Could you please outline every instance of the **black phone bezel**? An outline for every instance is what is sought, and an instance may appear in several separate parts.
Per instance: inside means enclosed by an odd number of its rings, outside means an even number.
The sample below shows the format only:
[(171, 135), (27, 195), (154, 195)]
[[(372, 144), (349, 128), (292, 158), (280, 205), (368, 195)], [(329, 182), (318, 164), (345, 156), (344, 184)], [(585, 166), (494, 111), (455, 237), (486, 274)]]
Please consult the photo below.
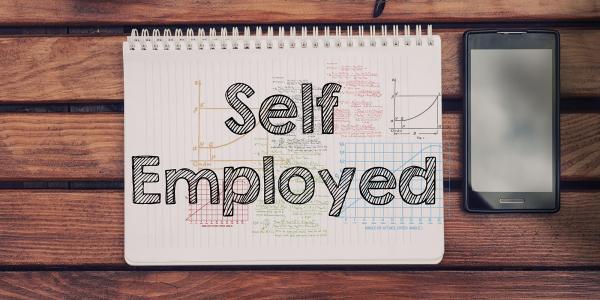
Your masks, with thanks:
[[(560, 37), (558, 32), (553, 30), (474, 30), (465, 32), (463, 36), (464, 52), (464, 88), (465, 98), (463, 118), (464, 180), (464, 209), (470, 212), (557, 212), (560, 208), (560, 113), (559, 109), (560, 97)], [(512, 192), (479, 192), (472, 190), (470, 182), (470, 145), (469, 141), (470, 131), (469, 115), (470, 111), (470, 49), (537, 49), (536, 38), (539, 34), (552, 35), (554, 39), (553, 56), (554, 89), (553, 94), (553, 133), (554, 139), (553, 148), (553, 188), (551, 193), (531, 192), (532, 193)], [(497, 47), (473, 47), (469, 43), (469, 38), (474, 35), (486, 35), (492, 40), (496, 40)], [(501, 203), (499, 198), (514, 199), (524, 199), (524, 203)], [(516, 44), (512, 38), (519, 34), (521, 44)], [(553, 198), (553, 207), (549, 206), (549, 197)], [(489, 203), (497, 205), (493, 208)], [(494, 198), (499, 203), (493, 203)]]

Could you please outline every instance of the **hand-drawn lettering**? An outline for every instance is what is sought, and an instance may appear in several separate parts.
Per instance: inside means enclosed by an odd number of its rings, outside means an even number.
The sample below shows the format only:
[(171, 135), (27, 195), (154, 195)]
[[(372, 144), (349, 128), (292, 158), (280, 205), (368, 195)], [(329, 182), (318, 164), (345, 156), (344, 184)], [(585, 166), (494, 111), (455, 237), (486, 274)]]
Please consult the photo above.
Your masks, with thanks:
[(255, 119), (253, 114), (248, 106), (241, 101), (238, 97), (238, 93), (243, 93), (246, 97), (250, 97), (254, 94), (254, 90), (246, 84), (242, 83), (235, 83), (228, 88), (226, 92), (226, 99), (229, 104), (235, 111), (239, 113), (243, 120), (241, 124), (237, 122), (234, 118), (230, 118), (225, 121), (225, 124), (229, 130), (236, 134), (241, 135), (245, 134), (251, 131), (255, 126)]
[[(415, 205), (424, 203), (427, 204), (435, 204), (435, 173), (436, 157), (426, 157), (426, 167), (425, 169), (415, 166), (410, 166), (403, 170), (400, 177), (399, 190), (400, 195), (405, 203)], [(414, 176), (418, 176), (424, 178), (426, 183), (425, 189), (419, 194), (414, 194), (410, 188), (410, 183)]]
[(328, 83), (323, 86), (322, 91), (322, 96), (317, 98), (316, 102), (317, 106), (321, 107), (322, 129), (322, 134), (334, 134), (334, 108), (338, 106), (338, 97), (333, 95), (335, 93), (341, 91), (341, 85), (334, 83)]
[(313, 114), (314, 107), (313, 109), (313, 104), (312, 83), (303, 83), (301, 86), (302, 104), (302, 108), (303, 114), (302, 118), (303, 124), (303, 133), (305, 134), (309, 133), (313, 133), (314, 113)]
[[(259, 120), (262, 126), (267, 132), (278, 135), (284, 135), (293, 131), (296, 126), (292, 121), (288, 121), (282, 124), (273, 124), (270, 119), (285, 118), (296, 118), (298, 114), (298, 107), (290, 97), (281, 94), (277, 94), (268, 97), (261, 103), (259, 111)], [(241, 135), (246, 134), (255, 128), (255, 118), (249, 107), (238, 98), (238, 94), (242, 93), (249, 98), (254, 94), (254, 90), (248, 85), (243, 83), (234, 83), (226, 90), (226, 99), (229, 104), (242, 118), (243, 122), (239, 123), (232, 117), (225, 121), (225, 125), (234, 133)], [(333, 95), (341, 91), (341, 85), (336, 83), (326, 83), (322, 89), (322, 95), (316, 99), (316, 103), (321, 109), (322, 134), (334, 134), (334, 110), (338, 105), (338, 96)], [(314, 129), (314, 113), (312, 89), (312, 83), (301, 83), (302, 107), (302, 128), (303, 134), (313, 133)]]
[[(260, 179), (258, 174), (254, 169), (246, 167), (225, 167), (224, 172), (224, 193), (223, 216), (234, 216), (233, 203), (244, 204), (252, 203), (257, 199), (260, 192)], [(426, 157), (426, 167), (410, 166), (402, 171), (399, 184), (399, 193), (403, 201), (412, 205), (435, 203), (435, 165), (436, 157)], [(211, 170), (205, 169), (195, 172), (187, 168), (177, 169), (169, 169), (165, 171), (166, 179), (166, 204), (176, 204), (175, 196), (176, 185), (179, 179), (183, 179), (188, 183), (189, 204), (197, 204), (197, 191), (200, 180), (207, 180), (210, 188), (210, 204), (219, 204), (219, 187), (217, 175)], [(315, 192), (315, 186), (314, 177), (308, 169), (300, 166), (285, 169), (278, 181), (279, 192), (284, 200), (292, 204), (305, 204), (311, 200)], [(389, 203), (396, 197), (390, 192), (378, 196), (373, 194), (371, 190), (396, 189), (396, 179), (391, 171), (382, 167), (374, 167), (365, 171), (361, 177), (358, 188), (364, 200), (373, 205), (385, 205)], [(143, 167), (148, 166), (159, 166), (159, 160), (158, 156), (133, 156), (133, 178), (134, 194), (133, 201), (137, 204), (153, 204), (160, 203), (160, 193), (144, 193), (144, 183), (159, 182), (159, 177), (157, 173), (144, 172)], [(328, 216), (339, 217), (357, 168), (344, 168), (337, 184), (327, 168), (318, 172), (333, 200)], [(264, 204), (275, 204), (275, 185), (274, 162), (273, 156), (263, 156)], [(410, 187), (411, 180), (416, 177), (422, 177), (425, 181), (425, 188), (421, 193), (417, 194), (412, 191)], [(300, 177), (304, 182), (303, 192), (298, 193), (291, 192), (290, 182), (293, 177)], [(236, 180), (242, 178), (247, 179), (248, 187), (246, 191), (242, 193), (235, 192), (233, 187)]]
[(264, 182), (264, 204), (275, 204), (275, 184), (274, 167), (273, 156), (263, 156)]
[[(296, 105), (292, 100), (292, 99), (284, 95), (274, 95), (267, 98), (262, 102), (259, 113), (259, 119), (264, 129), (273, 134), (282, 135), (289, 133), (297, 126), (290, 121), (283, 123), (285, 124), (276, 125), (271, 122), (271, 119), (280, 118), (295, 118), (298, 114)], [(282, 106), (286, 108), (276, 108)]]
[(339, 216), (352, 181), (356, 170), (356, 168), (344, 168), (340, 177), (338, 185), (335, 182), (328, 169), (320, 170), (319, 174), (333, 198), (333, 203), (328, 216), (338, 217)]
[[(379, 167), (374, 167), (367, 170), (361, 177), (359, 186), (360, 192), (362, 196), (365, 200), (371, 204), (376, 205), (384, 205), (389, 203), (394, 199), (394, 195), (388, 192), (381, 196), (375, 196), (371, 194), (370, 190), (375, 189), (392, 189), (396, 188), (396, 180), (392, 172), (385, 168)], [(383, 178), (386, 180), (377, 180), (377, 178)]]
[(179, 179), (184, 179), (187, 183), (188, 187), (189, 201), (190, 204), (197, 204), (197, 187), (201, 179), (204, 179), (208, 181), (210, 192), (210, 204), (219, 204), (219, 189), (217, 177), (214, 171), (207, 169), (203, 169), (196, 173), (191, 170), (186, 168), (183, 168), (178, 170), (172, 169), (165, 170), (166, 180), (166, 204), (175, 204), (175, 190), (176, 184)]
[[(223, 212), (223, 216), (233, 216), (234, 211), (233, 207), (233, 203), (246, 204), (254, 202), (258, 196), (260, 189), (260, 182), (258, 174), (254, 169), (246, 167), (232, 168), (234, 167), (226, 167), (224, 170), (224, 191)], [(248, 180), (249, 187), (245, 193), (241, 194), (236, 193), (233, 189), (234, 182), (241, 177), (242, 177)]]
[(144, 166), (159, 166), (159, 156), (133, 156), (132, 161), (133, 203), (138, 204), (156, 204), (160, 203), (160, 194), (156, 193), (144, 193), (144, 184), (146, 183), (159, 182), (159, 175), (156, 173), (150, 173), (144, 172)]
[[(310, 201), (314, 194), (315, 185), (313, 176), (309, 170), (303, 167), (293, 167), (285, 170), (281, 175), (279, 179), (279, 189), (280, 193), (284, 200), (292, 204), (304, 204)], [(304, 189), (301, 193), (297, 194), (293, 193), (290, 188), (289, 184), (291, 179), (296, 176), (303, 179), (305, 184)]]
[[(398, 187), (399, 194), (404, 202), (413, 205), (435, 203), (436, 181), (436, 157), (426, 157), (425, 167), (410, 166), (401, 171)], [(223, 216), (234, 216), (234, 203), (245, 205), (254, 202), (260, 193), (261, 183), (257, 171), (248, 167), (225, 167), (223, 182)], [(166, 183), (165, 187), (166, 205), (176, 204), (176, 186), (180, 179), (186, 180), (190, 204), (198, 204), (198, 186), (201, 180), (206, 180), (210, 189), (210, 204), (219, 204), (219, 187), (218, 178), (213, 170), (203, 169), (196, 172), (186, 168), (165, 170)], [(292, 119), (298, 117), (298, 107), (291, 98), (280, 93), (266, 98), (260, 106), (258, 118), (263, 128), (271, 134), (284, 135), (293, 131), (296, 126), (291, 119), (282, 124), (272, 124), (272, 119), (286, 118)], [(285, 201), (292, 204), (307, 204), (315, 195), (315, 181), (311, 172), (306, 167), (296, 166), (284, 170), (278, 180), (278, 191)], [(374, 190), (396, 189), (397, 182), (393, 172), (383, 167), (373, 167), (362, 173), (358, 188), (364, 200), (373, 205), (386, 205), (395, 198), (393, 193), (389, 192), (374, 193)], [(133, 204), (160, 204), (161, 193), (144, 193), (144, 184), (159, 182), (159, 174), (144, 171), (145, 166), (159, 166), (159, 156), (132, 156)], [(225, 125), (234, 133), (241, 135), (249, 133), (256, 125), (255, 117), (249, 107), (240, 100), (237, 94), (242, 93), (249, 98), (256, 92), (248, 85), (243, 83), (234, 83), (226, 90), (226, 99), (229, 104), (242, 118), (241, 124), (232, 117), (225, 121)], [(328, 169), (323, 169), (318, 172), (333, 201), (328, 216), (339, 217), (357, 169), (353, 167), (342, 168), (342, 172), (337, 183)], [(341, 91), (341, 85), (334, 83), (328, 83), (323, 86), (321, 96), (316, 99), (316, 105), (321, 108), (322, 134), (334, 134), (334, 110), (338, 105), (338, 96), (334, 95)], [(314, 131), (314, 114), (312, 84), (304, 82), (301, 86), (302, 104), (302, 134), (308, 134)], [(276, 191), (274, 156), (263, 156), (264, 204), (274, 204)], [(411, 180), (418, 176), (425, 181), (425, 188), (418, 194), (411, 190)], [(304, 183), (303, 191), (297, 193), (293, 192), (290, 184), (293, 177), (300, 177)], [(248, 183), (247, 188), (243, 192), (233, 187), (239, 183), (238, 179)]]

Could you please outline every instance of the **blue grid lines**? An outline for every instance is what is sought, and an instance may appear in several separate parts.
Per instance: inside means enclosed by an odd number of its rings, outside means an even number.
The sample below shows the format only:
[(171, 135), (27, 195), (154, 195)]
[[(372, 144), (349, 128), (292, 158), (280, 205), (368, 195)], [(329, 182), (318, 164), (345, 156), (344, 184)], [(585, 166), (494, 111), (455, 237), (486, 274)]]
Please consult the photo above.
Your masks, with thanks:
[[(442, 143), (434, 143), (408, 142), (403, 143), (381, 142), (341, 142), (340, 147), (340, 161), (343, 165), (356, 167), (356, 178), (353, 182), (340, 215), (346, 222), (380, 224), (430, 224), (443, 222), (443, 202)], [(435, 204), (429, 205), (425, 204), (415, 205), (406, 204), (399, 196), (398, 190), (381, 190), (381, 194), (391, 192), (395, 197), (392, 202), (382, 206), (372, 205), (363, 199), (358, 188), (360, 177), (367, 169), (378, 166), (386, 168), (393, 172), (397, 181), (401, 173), (406, 167), (413, 166), (425, 167), (425, 159), (432, 156), (436, 157)], [(424, 189), (425, 181), (420, 178), (415, 178), (411, 183), (411, 188), (416, 193)]]

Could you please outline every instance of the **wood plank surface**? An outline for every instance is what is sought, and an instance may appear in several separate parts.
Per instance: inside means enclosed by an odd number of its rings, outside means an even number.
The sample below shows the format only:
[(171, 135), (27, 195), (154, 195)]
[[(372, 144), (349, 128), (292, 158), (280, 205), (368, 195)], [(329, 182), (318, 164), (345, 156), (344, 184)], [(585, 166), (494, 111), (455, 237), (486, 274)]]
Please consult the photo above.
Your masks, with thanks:
[(290, 298), (315, 299), (332, 298), (421, 299), (521, 299), (528, 298), (569, 299), (592, 299), (600, 297), (600, 272), (570, 272), (566, 271), (552, 272), (502, 271), (448, 271), (428, 272), (418, 271), (396, 272), (382, 272), (306, 271), (302, 272), (284, 271), (228, 271), (132, 272), (128, 271), (90, 272), (8, 272), (0, 274), (0, 297), (48, 298), (125, 299), (143, 297), (152, 297), (173, 299), (190, 298), (198, 299), (265, 298), (273, 299)]
[[(89, 37), (73, 36), (0, 37), (0, 79), (0, 103), (73, 102), (122, 102), (123, 97), (122, 42), (126, 40), (124, 36), (95, 36)], [(565, 29), (561, 31), (561, 94), (563, 98), (600, 97), (600, 50), (600, 30), (581, 30)], [(462, 35), (465, 30), (446, 29), (434, 31), (442, 37), (442, 59), (443, 97), (457, 99), (463, 97), (462, 74)]]
[(476, 0), (416, 1), (390, 1), (386, 5), (384, 13), (377, 19), (372, 18), (374, 1), (339, 0), (333, 1), (307, 0), (303, 1), (279, 0), (248, 1), (244, 0), (214, 1), (200, 1), (186, 0), (173, 3), (158, 0), (142, 1), (103, 1), (57, 0), (40, 5), (36, 0), (5, 0), (0, 3), (0, 25), (22, 26), (27, 25), (91, 25), (167, 24), (264, 23), (282, 23), (391, 22), (400, 20), (404, 22), (446, 22), (521, 21), (597, 21), (600, 16), (600, 7), (595, 0), (555, 0), (550, 4), (543, 1), (494, 0), (480, 1)]
[[(71, 270), (104, 269), (125, 271), (64, 271), (0, 272), (0, 298), (63, 298), (110, 299), (149, 297), (174, 298), (408, 298), (492, 298), (600, 299), (600, 189), (561, 191), (561, 210), (554, 214), (470, 214), (462, 209), (461, 187), (452, 186), (452, 191), (445, 192), (445, 255), (441, 265), (427, 267), (428, 271), (411, 271), (420, 267), (362, 267), (338, 267), (331, 271), (247, 271), (242, 268), (197, 268), (205, 271), (141, 271), (127, 266), (123, 258), (123, 190), (0, 190), (0, 267), (4, 270), (27, 270), (63, 268)], [(524, 22), (537, 26), (558, 24), (584, 26), (561, 28), (561, 96), (565, 102), (576, 98), (589, 103), (600, 99), (600, 3), (595, 0), (557, 0), (552, 2), (511, 0), (388, 1), (383, 16), (372, 19), (373, 1), (337, 0), (183, 1), (104, 1), (58, 0), (41, 3), (35, 0), (0, 0), (0, 30), (31, 32), (26, 26), (35, 26), (33, 32), (86, 32), (78, 27), (166, 25), (363, 23), (441, 23), (452, 28), (461, 22), (460, 29), (434, 29), (442, 38), (442, 90), (445, 100), (458, 101), (464, 97), (462, 33), (472, 22), (493, 23)], [(119, 181), (123, 179), (123, 113), (0, 113), (0, 181)], [(0, 104), (77, 103), (123, 103), (122, 36), (54, 35), (0, 36)], [(561, 114), (561, 181), (600, 182), (600, 111)], [(462, 113), (452, 112), (443, 114), (445, 179), (462, 180)]]
[[(124, 141), (123, 122), (123, 113), (5, 113), (0, 115), (0, 166), (0, 181), (71, 180), (123, 180), (123, 145)], [(561, 180), (600, 180), (600, 113), (569, 113), (561, 115)], [(443, 133), (445, 160), (444, 165), (445, 179), (460, 179), (462, 175), (462, 115), (458, 113), (443, 113)]]
[(13, 113), (9, 114), (0, 114), (0, 162), (3, 166), (0, 177), (0, 181), (39, 180), (75, 180), (79, 179), (100, 180), (120, 180), (123, 176), (123, 142), (124, 138), (122, 114), (106, 113), (87, 114), (83, 113), (50, 113), (34, 114)]
[(122, 45), (123, 37), (26, 37), (22, 38), (0, 38), (0, 67), (0, 103), (13, 101), (18, 102), (45, 102), (49, 101), (62, 102), (72, 101), (85, 102), (89, 100), (102, 101), (122, 101), (123, 95), (123, 78)]
[(561, 179), (565, 177), (572, 181), (579, 180), (587, 180), (592, 178), (596, 180), (600, 179), (600, 113), (570, 113), (561, 115)]
[[(446, 192), (444, 196), (445, 210), (445, 254), (441, 267), (584, 267), (600, 267), (600, 215), (600, 191), (561, 192), (561, 211), (553, 214), (475, 214), (465, 212), (462, 208), (462, 194), (458, 192)], [(103, 266), (124, 267), (123, 252), (123, 192), (114, 190), (3, 190), (0, 196), (0, 266)]]

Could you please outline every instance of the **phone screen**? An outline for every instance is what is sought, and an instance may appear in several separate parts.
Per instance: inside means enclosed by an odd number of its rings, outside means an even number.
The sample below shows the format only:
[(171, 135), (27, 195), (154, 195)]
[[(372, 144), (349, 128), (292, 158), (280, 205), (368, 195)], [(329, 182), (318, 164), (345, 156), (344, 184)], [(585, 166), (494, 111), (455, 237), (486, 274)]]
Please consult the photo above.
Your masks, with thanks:
[(553, 192), (554, 175), (553, 170), (553, 89), (553, 49), (470, 49), (470, 85), (470, 113), (468, 117), (470, 125), (470, 183), (473, 190), (480, 192)]

